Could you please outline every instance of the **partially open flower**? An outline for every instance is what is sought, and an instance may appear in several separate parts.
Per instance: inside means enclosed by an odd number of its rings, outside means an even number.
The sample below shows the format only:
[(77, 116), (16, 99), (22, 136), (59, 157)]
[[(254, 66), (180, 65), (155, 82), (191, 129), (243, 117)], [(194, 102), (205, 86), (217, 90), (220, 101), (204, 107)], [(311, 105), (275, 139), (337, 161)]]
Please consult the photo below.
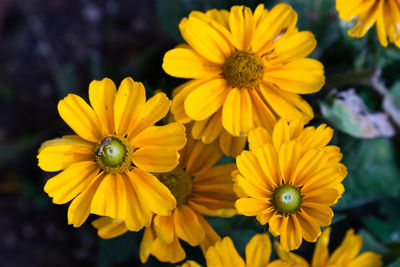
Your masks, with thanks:
[(234, 172), (235, 190), (240, 198), (235, 202), (238, 212), (247, 216), (257, 216), (257, 220), (262, 224), (269, 223), (269, 231), (275, 236), (280, 235), (280, 241), (283, 248), (291, 250), (298, 248), (302, 242), (302, 238), (310, 242), (315, 242), (320, 233), (320, 227), (330, 225), (333, 214), (331, 207), (345, 191), (341, 182), (347, 174), (346, 167), (340, 163), (342, 156), (338, 147), (327, 145), (332, 138), (333, 130), (323, 124), (317, 128), (307, 127), (303, 129), (304, 125), (301, 121), (289, 123), (281, 119), (274, 128), (272, 135), (267, 131), (261, 128), (256, 129), (249, 134), (250, 151), (244, 151), (236, 159), (238, 171)]

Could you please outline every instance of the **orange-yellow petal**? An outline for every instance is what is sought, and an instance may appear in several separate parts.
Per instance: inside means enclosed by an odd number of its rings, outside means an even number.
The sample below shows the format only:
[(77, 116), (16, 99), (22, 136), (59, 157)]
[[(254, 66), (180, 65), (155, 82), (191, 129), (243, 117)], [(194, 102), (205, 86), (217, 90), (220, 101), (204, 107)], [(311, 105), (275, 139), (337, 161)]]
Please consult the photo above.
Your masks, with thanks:
[(68, 202), (74, 198), (84, 190), (85, 190), (92, 181), (97, 175), (99, 171), (99, 169), (95, 163), (91, 161), (85, 161), (81, 162), (75, 163), (69, 166), (59, 174), (53, 177), (47, 181), (44, 187), (44, 191), (53, 199), (53, 203), (58, 204), (64, 204)]
[(225, 79), (220, 78), (210, 80), (200, 85), (188, 95), (184, 102), (184, 106), (186, 114), (192, 119), (197, 120), (203, 120), (207, 118), (216, 112), (223, 104), (229, 91)]
[(179, 155), (176, 149), (154, 146), (147, 146), (140, 148), (135, 151), (132, 156), (132, 162), (139, 168), (151, 172), (166, 172), (170, 171), (175, 168), (178, 164)]
[(39, 150), (38, 159), (38, 163), (39, 167), (45, 171), (52, 172), (63, 170), (72, 164), (84, 161), (92, 161), (94, 158), (94, 153), (95, 147), (94, 143), (89, 142), (83, 139), (76, 135), (69, 135), (47, 141), (42, 144)]
[(175, 210), (173, 218), (174, 218), (175, 230), (178, 237), (183, 240), (189, 243), (190, 245), (195, 246), (199, 245), (203, 240), (205, 236), (205, 232), (200, 223), (198, 217), (200, 216), (194, 212), (190, 207), (186, 205), (182, 205)]
[(75, 133), (87, 141), (96, 142), (100, 141), (103, 136), (102, 131), (99, 120), (96, 114), (93, 110), (82, 98), (74, 94), (70, 94), (58, 103), (58, 110), (61, 117), (71, 128)]
[(246, 246), (245, 252), (246, 256), (246, 266), (263, 267), (267, 266), (268, 265), (271, 254), (271, 242), (269, 236), (266, 234), (255, 234), (250, 240)]
[(177, 48), (170, 50), (164, 55), (163, 62), (162, 66), (165, 72), (172, 76), (182, 78), (201, 78), (214, 77), (218, 75), (221, 70), (221, 66), (218, 65), (207, 60), (190, 48)]
[(103, 136), (115, 133), (114, 118), (114, 101), (116, 93), (116, 87), (113, 81), (108, 78), (105, 78), (101, 81), (94, 80), (90, 83), (89, 88), (89, 100), (103, 127)]
[(128, 77), (123, 80), (120, 85), (117, 93), (115, 97), (114, 110), (114, 114), (115, 128), (117, 135), (124, 136), (130, 132), (130, 131), (138, 122), (140, 112), (145, 103), (145, 89), (142, 83), (136, 82), (131, 78)]
[(170, 215), (172, 210), (176, 207), (176, 202), (175, 198), (166, 186), (161, 183), (155, 176), (149, 173), (138, 168), (133, 167), (132, 171), (127, 173), (136, 192), (140, 198), (144, 199), (144, 201), (147, 205), (154, 213), (165, 216)]

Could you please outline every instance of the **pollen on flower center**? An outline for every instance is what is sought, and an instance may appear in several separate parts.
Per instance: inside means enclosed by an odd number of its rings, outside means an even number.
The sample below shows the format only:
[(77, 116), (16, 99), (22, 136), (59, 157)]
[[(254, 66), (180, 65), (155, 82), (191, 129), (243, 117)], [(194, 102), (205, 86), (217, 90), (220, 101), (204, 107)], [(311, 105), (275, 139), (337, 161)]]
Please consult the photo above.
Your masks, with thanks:
[(299, 212), (302, 201), (302, 196), (299, 188), (289, 185), (283, 184), (274, 189), (272, 197), (272, 202), (275, 209), (282, 215), (287, 216), (292, 213)]
[(223, 67), (223, 74), (229, 85), (233, 87), (242, 88), (251, 88), (259, 84), (263, 78), (264, 70), (264, 65), (261, 57), (253, 53), (246, 51), (235, 51), (231, 56), (227, 58), (225, 63)]
[(102, 170), (108, 173), (112, 173), (112, 174), (125, 172), (131, 167), (131, 163), (133, 150), (129, 142), (123, 137), (116, 136), (112, 135), (105, 138), (98, 143), (96, 147), (95, 154), (95, 158), (97, 163)]
[(157, 175), (158, 179), (168, 188), (175, 197), (177, 202), (177, 206), (179, 206), (186, 203), (187, 199), (192, 193), (192, 178), (188, 175), (186, 171), (179, 167), (177, 167), (170, 172), (166, 173), (162, 173)]

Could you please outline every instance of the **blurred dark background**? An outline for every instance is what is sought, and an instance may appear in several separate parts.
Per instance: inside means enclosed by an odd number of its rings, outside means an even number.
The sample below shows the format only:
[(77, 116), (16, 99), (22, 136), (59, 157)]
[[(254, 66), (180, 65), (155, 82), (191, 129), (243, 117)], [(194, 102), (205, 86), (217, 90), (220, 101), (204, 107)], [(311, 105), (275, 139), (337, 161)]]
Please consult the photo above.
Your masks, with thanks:
[[(0, 231), (0, 266), (140, 266), (138, 251), (142, 233), (129, 233), (114, 240), (100, 240), (90, 225), (91, 218), (79, 229), (67, 225), (67, 205), (53, 205), (43, 189), (46, 180), (55, 174), (42, 172), (37, 166), (37, 150), (42, 142), (72, 132), (57, 113), (57, 102), (71, 92), (87, 99), (89, 83), (94, 79), (111, 78), (118, 85), (126, 75), (144, 83), (149, 97), (159, 88), (170, 95), (171, 89), (184, 81), (168, 77), (161, 68), (163, 54), (182, 40), (177, 27), (179, 20), (193, 10), (206, 10), (212, 8), (228, 8), (235, 4), (244, 4), (253, 8), (264, 1), (188, 0), (0, 0)], [(335, 211), (331, 248), (338, 245), (347, 229), (352, 227), (362, 231), (366, 248), (384, 254), (388, 263), (400, 256), (400, 220), (399, 211), (400, 173), (397, 153), (399, 145), (398, 137), (363, 140), (347, 135), (353, 130), (335, 126), (347, 119), (347, 114), (335, 118), (319, 111), (321, 104), (332, 105), (331, 93), (337, 89), (346, 90), (352, 85), (369, 108), (376, 111), (382, 110), (382, 98), (368, 82), (376, 66), (384, 69), (383, 76), (395, 97), (400, 98), (400, 54), (397, 49), (382, 49), (378, 44), (374, 32), (367, 38), (356, 40), (345, 35), (349, 25), (338, 21), (333, 1), (295, 0), (289, 1), (299, 14), (299, 29), (310, 30), (316, 35), (318, 46), (313, 55), (324, 63), (328, 82), (321, 92), (305, 98), (312, 104), (316, 114), (315, 125), (326, 121), (336, 129), (334, 143), (341, 145), (349, 171), (349, 176), (345, 182), (346, 192)], [(231, 235), (238, 249), (242, 253), (247, 242), (254, 233), (265, 231), (254, 219), (237, 216), (232, 219), (210, 219), (211, 223), (222, 236)], [(188, 257), (203, 262), (199, 248), (190, 249), (185, 245)], [(308, 258), (312, 255), (313, 245), (304, 243), (299, 252)], [(167, 266), (150, 257), (146, 266)], [(277, 1), (266, 1), (266, 7), (272, 7)]]

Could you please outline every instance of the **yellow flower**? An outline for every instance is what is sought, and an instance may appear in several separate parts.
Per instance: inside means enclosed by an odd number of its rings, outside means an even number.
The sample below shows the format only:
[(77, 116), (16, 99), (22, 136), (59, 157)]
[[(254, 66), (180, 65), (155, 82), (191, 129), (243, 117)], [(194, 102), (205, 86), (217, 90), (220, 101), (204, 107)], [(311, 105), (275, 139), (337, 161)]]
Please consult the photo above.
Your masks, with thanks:
[(344, 267), (378, 267), (382, 266), (381, 256), (380, 255), (370, 251), (364, 252), (358, 255), (361, 249), (363, 240), (361, 236), (354, 233), (353, 229), (348, 230), (340, 246), (330, 255), (328, 249), (330, 228), (326, 228), (322, 233), (317, 242), (314, 252), (311, 265), (309, 265), (305, 259), (291, 252), (286, 251), (282, 249), (278, 242), (274, 243), (277, 253), (281, 260), (277, 260), (282, 264), (276, 266), (311, 267), (337, 266)]
[[(234, 206), (236, 198), (233, 188), (231, 173), (235, 168), (235, 164), (214, 165), (220, 158), (222, 154), (216, 142), (207, 145), (190, 137), (184, 149), (180, 151), (180, 165), (170, 172), (156, 175), (158, 179), (170, 189), (177, 201), (177, 206), (170, 216), (155, 215), (151, 226), (146, 228), (140, 247), (140, 258), (143, 263), (147, 261), (150, 254), (155, 256), (158, 260), (175, 263), (183, 260), (186, 256), (179, 239), (183, 240), (193, 246), (200, 245), (204, 252), (220, 238), (204, 218), (202, 215), (228, 217), (233, 216), (236, 212)], [(124, 233), (128, 230), (123, 226), (124, 222), (108, 218), (101, 218), (92, 223), (98, 230), (98, 234), (103, 238), (111, 238)]]
[(376, 23), (377, 32), (378, 38), (382, 46), (386, 47), (388, 44), (388, 37), (390, 43), (393, 43), (400, 48), (400, 2), (397, 0), (354, 0), (350, 1), (344, 0), (336, 0), (336, 8), (339, 13), (339, 15), (342, 20), (349, 21), (355, 19), (354, 25), (348, 32), (349, 35), (358, 38), (363, 37), (374, 24)]
[(151, 172), (169, 172), (177, 166), (179, 157), (178, 150), (182, 148), (186, 142), (184, 125), (175, 122), (164, 126), (152, 126), (168, 113), (170, 102), (164, 93), (157, 94), (146, 102), (145, 89), (141, 83), (135, 82), (130, 78), (124, 79), (117, 92), (114, 82), (106, 78), (101, 81), (92, 81), (89, 87), (89, 98), (92, 108), (79, 96), (70, 94), (58, 103), (58, 110), (61, 117), (78, 135), (70, 135), (44, 142), (39, 150), (38, 158), (40, 169), (51, 172), (61, 171), (59, 174), (48, 180), (44, 188), (55, 204), (64, 204), (72, 200), (68, 210), (68, 223), (78, 227), (83, 224), (90, 213), (106, 216), (125, 221), (127, 228), (135, 232), (150, 225), (153, 213), (168, 216), (176, 206), (176, 200), (167, 188)]
[(251, 239), (247, 245), (245, 251), (246, 263), (243, 259), (238, 253), (235, 248), (233, 243), (230, 237), (225, 237), (220, 241), (216, 242), (215, 245), (210, 247), (205, 255), (206, 261), (208, 267), (219, 267), (223, 266), (236, 267), (267, 267), (271, 266), (269, 263), (271, 252), (271, 243), (269, 238), (267, 234), (255, 234)]
[[(270, 10), (264, 9), (264, 5), (260, 4), (253, 13), (249, 8), (242, 6), (233, 6), (230, 11), (213, 9), (204, 13), (196, 11), (191, 12), (187, 18), (183, 18), (179, 25), (182, 36), (187, 43), (168, 51), (164, 56), (163, 69), (169, 74), (176, 77), (194, 79), (175, 89), (171, 108), (176, 120), (185, 123), (196, 120), (193, 132), (194, 137), (208, 143), (225, 133), (235, 137), (246, 136), (252, 128), (260, 126), (270, 130), (281, 116), (290, 121), (298, 119), (308, 122), (313, 116), (312, 108), (298, 95), (317, 92), (324, 85), (324, 72), (322, 64), (316, 60), (305, 57), (313, 51), (317, 43), (313, 34), (307, 31), (297, 31), (297, 14), (288, 4), (279, 4)], [(229, 144), (229, 140), (222, 140), (221, 143)]]
[(280, 120), (273, 129), (272, 135), (262, 128), (257, 128), (249, 134), (250, 151), (244, 151), (236, 159), (238, 171), (234, 172), (235, 190), (240, 198), (236, 203), (237, 212), (249, 216), (257, 216), (257, 220), (262, 224), (269, 223), (269, 231), (275, 236), (280, 235), (280, 241), (283, 248), (291, 250), (298, 248), (302, 242), (302, 238), (310, 242), (315, 242), (320, 233), (320, 227), (330, 225), (333, 213), (330, 207), (335, 203), (344, 190), (341, 182), (347, 174), (346, 167), (340, 163), (342, 155), (338, 146), (327, 146), (333, 135), (333, 130), (325, 125), (321, 125), (317, 128), (311, 127), (303, 128), (303, 124), (300, 120), (289, 124), (285, 120)]

